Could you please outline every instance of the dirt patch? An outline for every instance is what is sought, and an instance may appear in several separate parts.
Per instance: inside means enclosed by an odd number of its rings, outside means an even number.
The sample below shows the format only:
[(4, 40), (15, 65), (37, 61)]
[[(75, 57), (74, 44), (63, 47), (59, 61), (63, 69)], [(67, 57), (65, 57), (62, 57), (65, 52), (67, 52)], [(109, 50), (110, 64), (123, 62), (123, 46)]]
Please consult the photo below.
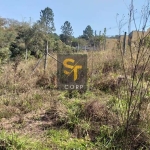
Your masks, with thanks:
[(4, 118), (2, 118), (0, 124), (1, 128), (10, 133), (13, 132), (18, 133), (20, 135), (28, 135), (28, 136), (33, 138), (34, 136), (36, 139), (40, 139), (44, 133), (42, 128), (41, 127), (41, 126), (45, 126), (53, 124), (51, 120), (41, 120), (41, 119), (45, 114), (45, 112), (46, 108), (43, 109), (40, 109), (26, 114), (22, 114), (16, 115), (8, 119)]

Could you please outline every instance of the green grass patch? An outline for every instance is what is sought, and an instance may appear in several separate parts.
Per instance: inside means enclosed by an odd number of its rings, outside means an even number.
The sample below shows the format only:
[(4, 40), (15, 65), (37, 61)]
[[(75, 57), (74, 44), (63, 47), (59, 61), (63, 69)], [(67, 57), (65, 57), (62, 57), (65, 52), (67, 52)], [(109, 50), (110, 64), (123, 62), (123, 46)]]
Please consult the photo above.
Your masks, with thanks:
[(17, 136), (19, 135), (12, 133), (13, 134), (9, 134), (3, 131), (1, 131), (0, 134), (0, 150), (49, 150), (48, 146), (47, 146), (42, 143), (38, 141), (32, 140), (34, 139), (29, 139), (29, 138), (25, 136), (23, 137)]
[(72, 137), (72, 136), (69, 132), (68, 130), (64, 129), (54, 130), (56, 129), (52, 129), (47, 131), (47, 136), (49, 139), (50, 144), (52, 147), (50, 148), (55, 149), (69, 150), (73, 149), (74, 150), (92, 150), (94, 145), (89, 141), (84, 139), (80, 139)]

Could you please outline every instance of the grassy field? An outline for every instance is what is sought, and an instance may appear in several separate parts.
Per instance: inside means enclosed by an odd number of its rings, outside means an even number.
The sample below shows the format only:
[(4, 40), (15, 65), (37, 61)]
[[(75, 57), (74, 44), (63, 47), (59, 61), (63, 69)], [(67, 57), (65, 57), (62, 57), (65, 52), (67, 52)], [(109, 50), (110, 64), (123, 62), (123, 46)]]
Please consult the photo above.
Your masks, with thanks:
[[(86, 92), (82, 93), (79, 91), (61, 91), (57, 90), (56, 79), (57, 62), (53, 58), (49, 57), (47, 71), (46, 75), (43, 75), (43, 63), (42, 61), (34, 71), (34, 69), (38, 60), (34, 59), (31, 59), (26, 62), (18, 59), (14, 62), (10, 62), (1, 66), (0, 81), (0, 133), (0, 150), (35, 150), (64, 150), (104, 150), (109, 149), (120, 150), (124, 149), (143, 150), (150, 148), (150, 122), (149, 118), (150, 106), (150, 89), (148, 85), (150, 81), (150, 65), (149, 63), (144, 73), (144, 77), (142, 83), (143, 86), (136, 89), (133, 98), (132, 105), (130, 110), (138, 110), (138, 120), (131, 118), (128, 130), (128, 137), (126, 134), (126, 130), (125, 126), (128, 112), (128, 97), (125, 96), (125, 93), (128, 89), (125, 82), (125, 75), (123, 71), (122, 59), (121, 59), (119, 51), (107, 51), (93, 52), (88, 52), (88, 83), (87, 81), (88, 88)], [(130, 82), (132, 79), (131, 75), (132, 71), (132, 65), (130, 62), (129, 54), (127, 53), (124, 60), (124, 66), (127, 72), (126, 76)], [(146, 91), (144, 97), (143, 95), (141, 105), (133, 105), (137, 102), (136, 91), (139, 92), (138, 89)], [(137, 73), (136, 79), (140, 75), (142, 68), (142, 60), (136, 73)]]

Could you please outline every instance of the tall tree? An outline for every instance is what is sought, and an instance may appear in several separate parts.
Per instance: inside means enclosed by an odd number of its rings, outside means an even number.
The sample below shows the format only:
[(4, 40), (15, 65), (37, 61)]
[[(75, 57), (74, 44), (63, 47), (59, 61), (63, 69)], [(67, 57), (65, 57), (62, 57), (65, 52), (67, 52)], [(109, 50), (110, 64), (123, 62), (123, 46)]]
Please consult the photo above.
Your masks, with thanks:
[(29, 36), (30, 40), (28, 44), (28, 49), (30, 49), (31, 53), (31, 55), (34, 55), (36, 57), (40, 57), (40, 56), (43, 52), (44, 48), (45, 50), (45, 45), (46, 35), (42, 30), (41, 32), (40, 27), (39, 23), (34, 23), (31, 29), (30, 30), (30, 34)]
[(70, 22), (69, 21), (65, 21), (64, 25), (62, 27), (61, 25), (62, 35), (61, 33), (60, 38), (62, 41), (63, 42), (68, 45), (72, 44), (71, 43), (71, 39), (73, 34), (73, 30)]
[(44, 75), (46, 72), (47, 64), (48, 48), (48, 34), (51, 34), (54, 30), (55, 32), (54, 21), (54, 14), (51, 8), (47, 7), (43, 10), (41, 10), (40, 15), (40, 21), (39, 21), (41, 25), (41, 29), (45, 32), (47, 36), (46, 43), (45, 54), (44, 69)]
[(39, 21), (41, 25), (41, 27), (43, 30), (44, 31), (47, 33), (53, 33), (51, 32), (55, 31), (54, 22), (54, 14), (51, 8), (47, 7), (43, 10), (41, 10), (40, 15), (40, 20)]
[(73, 30), (70, 22), (69, 21), (65, 21), (65, 22), (61, 27), (62, 32), (61, 30), (62, 34), (60, 36), (61, 41), (68, 45), (71, 45), (71, 41), (73, 33)]
[(70, 22), (69, 21), (65, 21), (64, 25), (62, 27), (61, 25), (62, 34), (64, 34), (66, 36), (72, 36), (73, 34), (73, 30)]
[(90, 25), (88, 25), (83, 32), (83, 36), (86, 40), (90, 40), (93, 36), (93, 30)]
[(10, 46), (10, 50), (12, 53), (11, 57), (16, 57), (18, 55), (22, 56), (23, 57), (24, 57), (25, 51), (28, 47), (29, 41), (30, 43), (30, 37), (31, 39), (30, 34), (30, 28), (31, 28), (29, 24), (25, 22), (21, 23), (20, 24), (16, 29), (17, 33), (17, 35), (14, 41), (12, 42), (11, 42)]

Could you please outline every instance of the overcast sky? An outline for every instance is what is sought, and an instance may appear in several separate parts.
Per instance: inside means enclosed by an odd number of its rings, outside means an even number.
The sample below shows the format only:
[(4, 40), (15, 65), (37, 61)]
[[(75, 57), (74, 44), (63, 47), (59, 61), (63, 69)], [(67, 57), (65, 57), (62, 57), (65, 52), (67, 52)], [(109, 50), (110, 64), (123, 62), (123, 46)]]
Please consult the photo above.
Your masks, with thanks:
[[(31, 17), (32, 22), (36, 22), (39, 19), (40, 15), (40, 11), (47, 7), (49, 7), (53, 10), (54, 14), (54, 22), (56, 30), (57, 35), (61, 33), (60, 27), (64, 24), (65, 21), (69, 21), (71, 24), (73, 28), (74, 36), (76, 37), (82, 34), (87, 25), (91, 25), (92, 29), (97, 31), (98, 34), (100, 30), (101, 31), (103, 32), (103, 30), (106, 26), (107, 30), (107, 35), (115, 35), (119, 33), (118, 27), (117, 26), (116, 17), (117, 13), (119, 14), (118, 19), (119, 20), (121, 19), (123, 15), (125, 16), (124, 21), (124, 22), (128, 23), (128, 15), (129, 11), (128, 9), (130, 4), (130, 0), (0, 0), (0, 17), (6, 18), (10, 18), (15, 19), (21, 21), (29, 21)], [(140, 18), (141, 14), (141, 9), (144, 4), (146, 4), (146, 0), (134, 0), (134, 8), (137, 9), (136, 16), (135, 14), (137, 23), (139, 23)], [(121, 31), (121, 35), (122, 33), (123, 35), (124, 31), (128, 32), (128, 25), (127, 23)], [(147, 25), (150, 25), (149, 21)], [(132, 28), (133, 30), (133, 26), (132, 24)]]

